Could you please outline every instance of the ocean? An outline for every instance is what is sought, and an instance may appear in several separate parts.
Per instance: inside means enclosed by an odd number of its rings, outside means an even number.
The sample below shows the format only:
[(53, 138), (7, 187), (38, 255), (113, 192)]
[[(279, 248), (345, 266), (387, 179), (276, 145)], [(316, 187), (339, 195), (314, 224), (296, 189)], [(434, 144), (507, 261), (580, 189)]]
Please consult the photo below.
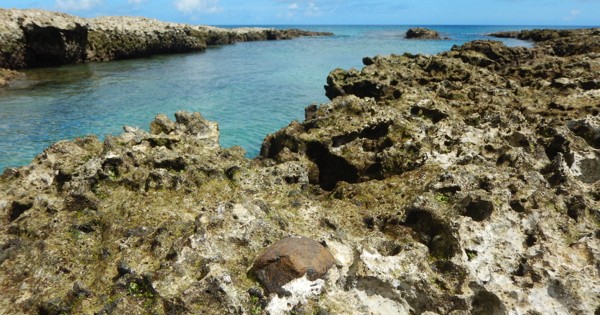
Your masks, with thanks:
[[(164, 113), (173, 119), (173, 113), (180, 110), (200, 112), (205, 118), (219, 123), (221, 134), (221, 145), (227, 147), (238, 145), (245, 149), (249, 158), (258, 155), (263, 138), (295, 120), (302, 120), (306, 105), (327, 103), (323, 88), (328, 73), (335, 68), (361, 68), (363, 56), (411, 53), (434, 54), (471, 40), (491, 38), (485, 35), (491, 32), (536, 28), (531, 26), (425, 26), (437, 30), (450, 40), (405, 40), (404, 35), (409, 26), (291, 26), (277, 26), (277, 28), (299, 28), (308, 30), (334, 32), (333, 37), (308, 37), (285, 41), (267, 41), (243, 43), (209, 48), (205, 52), (173, 55), (164, 55), (140, 59), (25, 70), (26, 80), (19, 81), (9, 88), (0, 91), (0, 172), (7, 167), (17, 167), (30, 163), (33, 158), (54, 142), (93, 134), (102, 139), (106, 134), (119, 135), (124, 125), (135, 126), (148, 130), (149, 124), (157, 114)], [(511, 39), (500, 39), (508, 46), (531, 46), (528, 42)]]

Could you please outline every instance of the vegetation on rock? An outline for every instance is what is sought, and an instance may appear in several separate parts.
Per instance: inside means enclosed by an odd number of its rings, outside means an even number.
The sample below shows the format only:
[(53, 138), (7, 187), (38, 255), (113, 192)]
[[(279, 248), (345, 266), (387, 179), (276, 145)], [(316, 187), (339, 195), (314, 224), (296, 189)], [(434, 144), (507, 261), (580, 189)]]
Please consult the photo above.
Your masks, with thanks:
[[(384, 309), (404, 313), (473, 314), (540, 313), (544, 314), (597, 313), (600, 308), (600, 193), (600, 88), (597, 76), (600, 70), (599, 30), (574, 30), (558, 38), (544, 39), (532, 49), (510, 48), (494, 41), (475, 41), (434, 56), (404, 54), (366, 58), (363, 70), (334, 70), (328, 77), (326, 91), (331, 103), (307, 108), (304, 122), (295, 122), (266, 138), (259, 159), (247, 160), (241, 148), (220, 148), (217, 125), (196, 114), (177, 112), (175, 122), (160, 114), (148, 132), (126, 126), (124, 134), (101, 141), (93, 137), (58, 142), (39, 155), (30, 166), (6, 170), (0, 179), (0, 276), (0, 309), (6, 313), (203, 314), (276, 312), (351, 314), (375, 313)], [(254, 259), (270, 245), (287, 236), (303, 236), (324, 244), (336, 262), (323, 279), (295, 281), (283, 287), (290, 295), (279, 296), (263, 291), (251, 272)]]

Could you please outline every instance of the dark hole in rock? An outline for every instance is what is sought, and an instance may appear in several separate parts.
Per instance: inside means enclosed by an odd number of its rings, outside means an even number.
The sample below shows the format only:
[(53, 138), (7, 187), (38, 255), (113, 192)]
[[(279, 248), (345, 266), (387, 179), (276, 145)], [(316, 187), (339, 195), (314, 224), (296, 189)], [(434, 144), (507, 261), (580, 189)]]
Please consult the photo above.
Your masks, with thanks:
[(580, 83), (581, 88), (585, 90), (589, 90), (600, 89), (600, 81), (598, 80), (589, 80)]
[(513, 167), (515, 167), (518, 156), (511, 149), (500, 154), (496, 162), (497, 167), (498, 166), (507, 165)]
[(368, 229), (374, 229), (375, 225), (375, 221), (373, 217), (365, 217), (364, 219), (363, 217), (363, 222)]
[(337, 224), (328, 218), (322, 218), (321, 221), (321, 225), (330, 229), (336, 231), (338, 228)]
[(439, 110), (435, 109), (430, 109), (417, 106), (413, 106), (410, 111), (411, 115), (428, 117), (427, 118), (429, 119), (435, 124), (444, 119), (448, 117), (448, 115)]
[(489, 218), (494, 210), (494, 206), (492, 201), (485, 199), (480, 196), (475, 197), (467, 196), (463, 201), (465, 208), (463, 214), (465, 216), (471, 217), (475, 221), (483, 221)]
[(86, 224), (76, 225), (73, 228), (87, 234), (88, 233), (94, 232), (96, 230), (96, 226), (92, 223), (84, 223)]
[(465, 252), (467, 255), (468, 260), (470, 261), (477, 257), (478, 253), (476, 250), (465, 249)]
[(478, 186), (479, 188), (489, 192), (494, 188), (493, 183), (491, 179), (487, 178), (482, 178), (479, 180), (479, 184)]
[(353, 85), (348, 87), (344, 86), (344, 90), (349, 94), (357, 95), (356, 96), (362, 98), (368, 97), (372, 97), (376, 99), (380, 99), (384, 94), (384, 90), (380, 84), (371, 80), (363, 80), (354, 83)]
[(71, 307), (60, 298), (55, 298), (41, 303), (38, 307), (38, 315), (50, 315), (71, 314)]
[(600, 315), (600, 304), (596, 309), (594, 313), (594, 315)]
[(548, 145), (545, 149), (546, 154), (551, 161), (555, 159), (558, 153), (562, 153), (568, 166), (571, 167), (574, 161), (574, 155), (571, 151), (569, 145), (570, 147), (570, 142), (566, 138), (561, 135), (556, 135)]
[(408, 212), (404, 225), (411, 228), (415, 234), (415, 239), (424, 244), (429, 248), (431, 255), (442, 258), (451, 258), (458, 252), (459, 248), (458, 242), (453, 235), (449, 224), (434, 216), (430, 212), (419, 209), (413, 209)]
[(377, 249), (380, 254), (384, 256), (394, 256), (400, 253), (401, 251), (401, 246), (395, 242), (391, 241), (387, 240), (389, 241), (384, 241), (380, 243)]
[(436, 192), (443, 194), (455, 194), (459, 191), (461, 191), (461, 187), (457, 185), (448, 185), (450, 186), (441, 187), (437, 189), (436, 188)]
[(90, 194), (82, 193), (71, 193), (66, 199), (66, 209), (73, 211), (80, 211), (86, 209), (97, 210), (99, 201), (96, 197)]
[(522, 277), (525, 276), (525, 275), (527, 271), (527, 261), (525, 258), (521, 258), (518, 268), (513, 273), (514, 276)]
[(170, 169), (176, 171), (183, 171), (185, 168), (187, 164), (183, 158), (181, 157), (177, 157), (177, 158), (165, 160), (157, 162), (154, 163), (155, 168), (159, 168)]
[(525, 208), (523, 204), (518, 200), (511, 200), (509, 203), (510, 207), (515, 211), (521, 213), (525, 212), (526, 209)]
[(368, 180), (373, 179), (380, 180), (384, 178), (383, 166), (381, 162), (377, 162), (371, 165), (365, 170), (364, 175)]
[(42, 27), (34, 24), (30, 24), (22, 27), (25, 38), (27, 44), (25, 48), (25, 59), (28, 67), (35, 67), (52, 66), (75, 63), (80, 63), (86, 59), (86, 51), (88, 31), (87, 27), (77, 24), (71, 30), (61, 29), (51, 26)]
[(102, 172), (99, 173), (101, 179), (112, 178), (118, 178), (121, 174), (119, 167), (123, 164), (123, 160), (119, 158), (110, 158), (103, 162), (102, 167)]
[(391, 122), (387, 121), (388, 122), (384, 122), (368, 126), (359, 132), (352, 132), (349, 134), (344, 135), (336, 136), (332, 138), (332, 147), (338, 147), (348, 143), (358, 138), (375, 140), (383, 137), (388, 135)]
[(284, 180), (287, 184), (294, 184), (299, 182), (300, 181), (300, 177), (298, 176), (286, 176), (285, 175)]
[(305, 108), (305, 120), (307, 120), (307, 121), (312, 119), (315, 118), (318, 107), (316, 104), (312, 104), (306, 107)]
[(530, 143), (526, 136), (519, 132), (515, 132), (510, 135), (510, 136), (506, 137), (506, 139), (510, 146), (515, 147), (529, 147)]
[(567, 215), (572, 218), (577, 222), (578, 222), (580, 217), (581, 219), (585, 214), (586, 208), (587, 208), (585, 200), (583, 196), (574, 196), (574, 197), (570, 199), (567, 203)]
[(167, 254), (165, 257), (167, 260), (171, 260), (171, 261), (176, 259), (178, 255), (176, 251), (173, 249), (171, 249)]
[(535, 232), (529, 232), (526, 234), (526, 238), (525, 242), (528, 247), (530, 247), (536, 244), (537, 240), (537, 236), (533, 233)]
[(33, 202), (31, 201), (14, 201), (11, 206), (9, 212), (9, 221), (13, 221), (20, 217), (24, 212), (32, 208), (33, 206)]
[(62, 188), (64, 184), (68, 182), (72, 179), (72, 175), (67, 173), (63, 172), (63, 170), (59, 170), (58, 174), (55, 177), (55, 183), (56, 183), (58, 188), (62, 191)]
[(309, 158), (316, 164), (319, 169), (319, 186), (325, 190), (329, 191), (332, 190), (339, 181), (344, 181), (350, 183), (356, 183), (358, 180), (358, 172), (357, 168), (350, 164), (343, 158), (330, 153), (328, 149), (323, 144), (316, 142), (308, 142), (306, 152)]
[(483, 291), (479, 291), (473, 298), (471, 305), (472, 306), (471, 313), (473, 315), (503, 315), (507, 314), (506, 308), (499, 298), (494, 294), (489, 292)]

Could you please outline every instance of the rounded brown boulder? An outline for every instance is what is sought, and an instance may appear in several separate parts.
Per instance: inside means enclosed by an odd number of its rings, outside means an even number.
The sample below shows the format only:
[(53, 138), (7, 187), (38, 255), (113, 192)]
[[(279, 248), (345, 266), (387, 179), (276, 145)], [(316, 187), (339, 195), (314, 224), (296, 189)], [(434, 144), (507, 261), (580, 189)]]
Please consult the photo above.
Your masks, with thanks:
[(321, 244), (313, 240), (302, 237), (298, 238), (294, 237), (289, 237), (278, 241), (270, 246), (260, 255), (256, 258), (253, 266), (250, 271), (261, 283), (268, 293), (276, 293), (280, 295), (284, 295), (288, 293), (281, 287), (285, 284), (297, 278), (302, 278), (305, 274), (309, 280), (313, 281), (324, 276), (333, 265), (335, 261), (331, 253)]

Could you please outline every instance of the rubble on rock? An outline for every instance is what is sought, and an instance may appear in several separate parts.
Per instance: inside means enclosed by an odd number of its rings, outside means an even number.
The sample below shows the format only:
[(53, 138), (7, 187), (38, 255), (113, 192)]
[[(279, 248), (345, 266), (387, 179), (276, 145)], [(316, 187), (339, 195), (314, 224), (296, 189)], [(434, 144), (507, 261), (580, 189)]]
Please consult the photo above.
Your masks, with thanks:
[[(107, 137), (103, 143), (92, 137), (59, 142), (45, 150), (30, 166), (6, 170), (0, 179), (0, 239), (1, 309), (9, 313), (87, 313), (252, 314), (286, 312), (300, 314), (422, 314), (592, 314), (600, 312), (600, 152), (599, 143), (600, 87), (597, 83), (600, 66), (600, 50), (589, 42), (600, 42), (597, 30), (583, 30), (555, 39), (544, 40), (533, 49), (509, 48), (496, 41), (475, 41), (434, 56), (408, 54), (369, 58), (363, 70), (334, 70), (328, 77), (326, 91), (332, 103), (306, 109), (306, 121), (295, 122), (266, 138), (259, 159), (247, 160), (241, 148), (220, 148), (217, 124), (204, 120), (199, 114), (177, 113), (175, 122), (161, 115), (151, 124), (150, 133), (129, 126), (119, 137)], [(263, 291), (251, 272), (254, 260), (270, 245), (289, 236), (303, 236), (325, 244), (336, 262), (323, 278), (299, 277), (282, 286), (289, 296)]]

